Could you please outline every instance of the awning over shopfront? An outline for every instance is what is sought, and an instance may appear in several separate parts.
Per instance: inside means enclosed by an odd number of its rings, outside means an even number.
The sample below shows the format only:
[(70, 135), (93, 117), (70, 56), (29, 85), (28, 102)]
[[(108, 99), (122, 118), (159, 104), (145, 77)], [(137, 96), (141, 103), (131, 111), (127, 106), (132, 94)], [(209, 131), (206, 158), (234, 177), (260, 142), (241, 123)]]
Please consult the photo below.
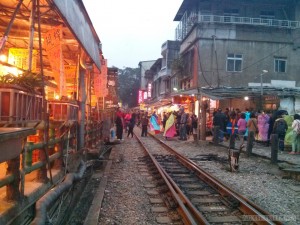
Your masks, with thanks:
[(82, 0), (74, 1), (52, 0), (49, 0), (49, 2), (53, 2), (57, 9), (57, 10), (68, 26), (76, 38), (80, 43), (96, 65), (100, 70), (100, 60), (99, 55), (100, 41), (93, 27), (92, 23), (84, 6)]
[[(38, 26), (39, 21), (41, 25), (41, 34), (43, 41), (45, 37), (44, 35), (55, 27), (62, 26), (62, 49), (64, 62), (65, 64), (74, 65), (78, 62), (79, 46), (83, 48), (94, 64), (100, 69), (100, 40), (95, 31), (85, 8), (81, 0), (76, 1), (58, 0), (39, 0), (40, 9), (39, 13), (40, 17), (34, 16), (34, 27), (32, 27), (32, 0), (1, 0), (0, 5), (0, 44), (1, 54), (6, 53), (9, 48), (29, 49), (31, 39), (33, 39), (33, 43), (32, 48), (37, 50), (39, 49)], [(43, 65), (45, 70), (51, 70), (49, 60), (43, 44)], [(39, 62), (37, 62), (37, 67), (39, 67)], [(15, 9), (19, 6), (18, 10)]]
[[(176, 92), (172, 94), (173, 96), (178, 95), (202, 95), (214, 100), (230, 99), (237, 98), (244, 98), (245, 96), (252, 97), (260, 97), (261, 95), (261, 88), (259, 87), (245, 87), (237, 88), (227, 87), (213, 88), (203, 87), (198, 89), (196, 88), (187, 90), (183, 90)], [(263, 91), (264, 95), (273, 96), (280, 96), (285, 97), (296, 96), (300, 96), (300, 89), (298, 88), (289, 88), (271, 87), (267, 86), (269, 87), (263, 87)]]

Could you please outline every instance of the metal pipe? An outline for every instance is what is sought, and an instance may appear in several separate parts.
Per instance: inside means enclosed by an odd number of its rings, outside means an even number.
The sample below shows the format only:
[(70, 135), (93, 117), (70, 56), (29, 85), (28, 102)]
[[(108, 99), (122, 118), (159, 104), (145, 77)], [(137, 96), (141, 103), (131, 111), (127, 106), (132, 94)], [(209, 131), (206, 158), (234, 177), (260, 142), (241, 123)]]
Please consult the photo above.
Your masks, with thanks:
[(29, 50), (28, 67), (28, 71), (30, 71), (31, 73), (32, 67), (32, 62), (33, 50), (33, 46), (34, 30), (35, 23), (36, 9), (36, 0), (33, 0), (32, 3), (31, 13), (30, 20), (31, 24), (30, 25), (29, 44), (28, 50)]
[(18, 12), (19, 11), (21, 6), (23, 2), (23, 0), (20, 0), (12, 16), (10, 21), (2, 38), (0, 41), (0, 54), (3, 49), (9, 33), (12, 27), (14, 21)]
[[(35, 163), (30, 166), (26, 167), (25, 167), (24, 171), (26, 175), (27, 174), (31, 173), (31, 172), (41, 168), (42, 167), (46, 165), (46, 162), (40, 161), (39, 161)], [(50, 156), (49, 157), (49, 162), (52, 162), (60, 157), (61, 157), (61, 153), (57, 152), (58, 153), (53, 154)]]
[(67, 174), (63, 182), (61, 183), (56, 187), (51, 190), (38, 201), (37, 200), (36, 207), (36, 215), (34, 219), (31, 224), (32, 225), (42, 225), (46, 224), (47, 220), (47, 210), (49, 206), (51, 206), (52, 203), (57, 200), (59, 196), (71, 187), (74, 182), (81, 179), (86, 169), (86, 166), (83, 160), (80, 163), (79, 172), (77, 173), (71, 173)]
[(5, 176), (5, 177), (0, 180), (0, 188), (1, 188), (7, 185), (8, 184), (13, 182), (15, 178), (16, 177), (12, 174), (8, 175)]

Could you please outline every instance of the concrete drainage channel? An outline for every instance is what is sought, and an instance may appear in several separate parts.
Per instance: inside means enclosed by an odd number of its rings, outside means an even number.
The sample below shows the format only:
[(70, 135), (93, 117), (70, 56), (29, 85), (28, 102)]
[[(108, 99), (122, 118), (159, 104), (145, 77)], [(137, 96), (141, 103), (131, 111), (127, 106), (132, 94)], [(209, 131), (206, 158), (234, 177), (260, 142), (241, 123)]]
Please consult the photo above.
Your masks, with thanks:
[[(101, 158), (97, 159), (89, 160), (87, 164), (89, 165), (84, 179), (80, 180), (79, 185), (76, 185), (73, 189), (73, 195), (74, 201), (68, 205), (67, 210), (59, 212), (60, 216), (53, 224), (86, 224), (90, 225), (98, 223), (98, 217), (96, 216), (100, 211), (101, 204), (99, 204), (104, 195), (104, 192), (107, 181), (107, 177), (106, 175), (110, 169), (111, 165), (110, 155), (111, 149), (110, 147), (109, 151), (106, 151), (105, 155), (101, 155)], [(95, 203), (96, 201), (100, 201), (96, 204)]]

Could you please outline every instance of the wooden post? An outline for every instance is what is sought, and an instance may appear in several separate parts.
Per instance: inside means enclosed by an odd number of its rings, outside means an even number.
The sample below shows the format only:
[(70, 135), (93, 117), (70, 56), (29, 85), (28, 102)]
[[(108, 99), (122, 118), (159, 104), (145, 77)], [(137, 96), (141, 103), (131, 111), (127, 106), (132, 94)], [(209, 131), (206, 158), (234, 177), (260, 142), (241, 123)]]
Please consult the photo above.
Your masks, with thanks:
[(214, 131), (213, 134), (213, 143), (217, 145), (218, 143), (219, 145), (219, 137), (220, 127), (218, 126), (214, 126), (213, 131)]
[(254, 137), (254, 133), (255, 132), (252, 131), (248, 132), (247, 145), (247, 150), (246, 148), (247, 156), (251, 156), (252, 154), (253, 143), (255, 139)]
[[(64, 154), (63, 150), (64, 148), (64, 144), (65, 143), (61, 142), (57, 144), (56, 145), (55, 147), (57, 152), (60, 152), (61, 155), (60, 156), (57, 160), (55, 160), (53, 167), (54, 168), (59, 170), (63, 168), (64, 163), (63, 160)], [(55, 139), (56, 135), (55, 134), (55, 128), (51, 129), (50, 130), (50, 140)], [(65, 128), (64, 127), (57, 129), (57, 137), (60, 137), (63, 133)]]
[(201, 105), (201, 117), (200, 132), (200, 140), (205, 141), (206, 139), (206, 107), (204, 103), (203, 105), (202, 99), (201, 97), (200, 101), (202, 102)]
[(230, 134), (229, 149), (234, 149), (235, 147), (235, 134)]
[(20, 162), (20, 156), (17, 157), (11, 160), (7, 161), (7, 170), (6, 174), (9, 175), (11, 175), (11, 173), (14, 177), (14, 181), (11, 183), (7, 185), (6, 193), (6, 197), (8, 201), (18, 201), (20, 198), (19, 184), (20, 182), (20, 172), (19, 168)]
[(271, 163), (276, 164), (278, 161), (278, 141), (279, 143), (278, 135), (276, 134), (271, 134), (271, 138), (270, 136), (271, 142)]
[[(45, 165), (38, 170), (37, 175), (37, 180), (44, 183), (48, 182), (47, 172), (47, 168), (46, 166), (47, 162), (47, 158), (46, 153), (43, 149), (39, 149), (39, 160), (45, 163)], [(43, 129), (42, 128), (39, 132), (39, 142), (44, 142), (44, 134), (45, 130)]]

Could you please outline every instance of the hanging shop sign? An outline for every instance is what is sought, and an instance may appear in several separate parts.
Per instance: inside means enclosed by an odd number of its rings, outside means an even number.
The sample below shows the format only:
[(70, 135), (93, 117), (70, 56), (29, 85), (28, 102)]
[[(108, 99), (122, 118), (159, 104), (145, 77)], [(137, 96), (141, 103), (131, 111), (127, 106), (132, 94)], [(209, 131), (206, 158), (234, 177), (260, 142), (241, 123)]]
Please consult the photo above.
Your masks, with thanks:
[[(17, 67), (18, 68), (25, 70), (28, 70), (29, 68), (29, 51), (28, 49), (16, 48), (11, 48), (9, 49), (8, 58), (8, 63)], [(31, 70), (32, 72), (36, 72), (37, 53), (37, 50), (32, 50), (32, 55)]]
[(94, 66), (94, 85), (95, 95), (98, 97), (105, 97), (108, 95), (107, 80), (107, 61), (106, 59), (102, 59), (101, 62), (101, 71), (100, 73), (96, 66)]
[(69, 92), (73, 92), (77, 91), (77, 78), (76, 74), (78, 74), (77, 67), (76, 65), (65, 65), (64, 67), (64, 71), (66, 83), (68, 93)]
[(100, 61), (100, 41), (93, 28), (84, 6), (83, 1), (72, 1), (52, 0), (53, 4), (58, 9), (62, 16), (68, 24), (72, 32), (91, 58), (96, 65), (99, 70), (101, 68)]
[(189, 96), (174, 96), (172, 99), (172, 103), (175, 104), (187, 104), (195, 102), (195, 97)]
[(151, 98), (152, 84), (150, 83), (148, 83), (148, 89), (147, 94), (148, 98)]
[(55, 27), (47, 32), (44, 37), (44, 46), (46, 50), (48, 57), (53, 73), (55, 81), (59, 90), (58, 91), (61, 96), (66, 94), (66, 85), (64, 73), (64, 68), (62, 56), (61, 37), (62, 39), (62, 25)]
[(140, 90), (138, 92), (138, 102), (139, 104), (143, 102), (143, 92), (144, 91)]
[(148, 97), (147, 92), (144, 92), (143, 95), (145, 101)]

